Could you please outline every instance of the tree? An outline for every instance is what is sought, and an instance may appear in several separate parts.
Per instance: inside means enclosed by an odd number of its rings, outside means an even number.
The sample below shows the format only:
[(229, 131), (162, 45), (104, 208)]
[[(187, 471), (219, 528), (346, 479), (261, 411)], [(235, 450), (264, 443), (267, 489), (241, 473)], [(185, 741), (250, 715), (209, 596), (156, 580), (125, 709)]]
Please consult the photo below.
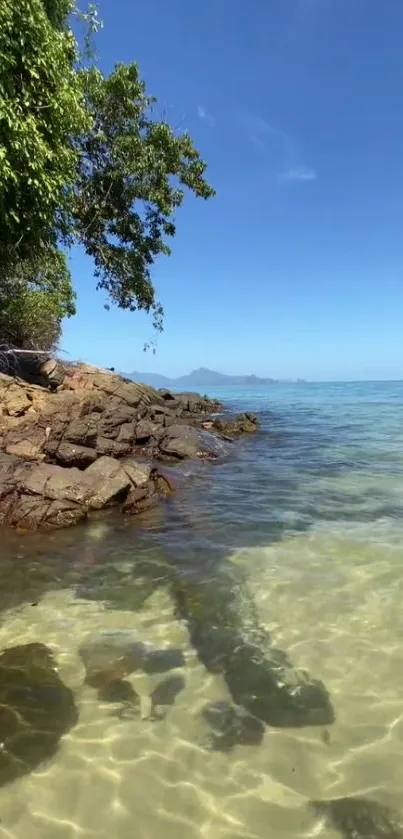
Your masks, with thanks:
[(3, 276), (11, 263), (36, 256), (43, 248), (53, 248), (61, 234), (65, 234), (70, 227), (72, 199), (79, 151), (76, 140), (91, 124), (85, 105), (81, 74), (77, 68), (78, 49), (67, 20), (73, 4), (68, 0), (1, 0), (0, 7), (0, 264)]
[(155, 327), (161, 328), (162, 309), (156, 301), (150, 268), (159, 254), (170, 254), (165, 238), (175, 236), (174, 212), (183, 203), (185, 186), (199, 197), (206, 199), (215, 194), (204, 178), (206, 167), (187, 132), (177, 135), (166, 122), (153, 119), (152, 108), (156, 100), (147, 94), (136, 64), (125, 65), (119, 64), (107, 79), (95, 68), (86, 73), (85, 84), (86, 107), (91, 119), (92, 129), (79, 140), (80, 153), (75, 193), (74, 220), (76, 233), (88, 253), (94, 258), (98, 285), (109, 293), (110, 299), (121, 308), (153, 310)]
[[(107, 291), (111, 303), (131, 311), (142, 309), (153, 314), (155, 328), (161, 329), (163, 311), (156, 298), (150, 270), (158, 254), (170, 254), (167, 238), (175, 236), (175, 210), (182, 204), (185, 188), (205, 199), (215, 194), (204, 178), (206, 167), (187, 132), (176, 134), (166, 121), (154, 117), (155, 99), (148, 95), (136, 64), (118, 65), (107, 78), (95, 66), (85, 67), (71, 28), (71, 14), (76, 11), (73, 0), (0, 0), (0, 291), (4, 302), (7, 289), (18, 288), (19, 314), (44, 306), (48, 295), (53, 313), (65, 314), (68, 275), (65, 263), (62, 284), (56, 262), (57, 247), (80, 243), (94, 260), (97, 287)], [(39, 266), (44, 266), (59, 278), (51, 293), (47, 280), (43, 285), (32, 277), (44, 276)], [(85, 16), (90, 30), (94, 28), (94, 10)], [(17, 311), (10, 300), (10, 311)]]
[(72, 289), (65, 253), (56, 249), (43, 251), (38, 258), (19, 262), (12, 273), (0, 285), (0, 345), (9, 345), (24, 349), (50, 350), (55, 348), (60, 337), (62, 318), (75, 315), (75, 296)]

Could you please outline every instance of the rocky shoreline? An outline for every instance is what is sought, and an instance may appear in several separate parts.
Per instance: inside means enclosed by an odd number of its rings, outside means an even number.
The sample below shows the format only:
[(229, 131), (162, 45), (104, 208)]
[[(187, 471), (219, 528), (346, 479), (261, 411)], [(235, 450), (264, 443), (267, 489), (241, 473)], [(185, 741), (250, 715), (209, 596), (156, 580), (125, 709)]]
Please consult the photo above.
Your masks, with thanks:
[(120, 507), (124, 513), (134, 515), (148, 509), (174, 490), (172, 479), (163, 471), (164, 464), (174, 465), (186, 458), (216, 460), (227, 453), (229, 444), (238, 436), (255, 432), (258, 426), (257, 418), (250, 414), (226, 416), (218, 402), (194, 393), (177, 394), (166, 390), (157, 390), (124, 378), (112, 372), (84, 364), (60, 365), (50, 359), (43, 363), (25, 364), (24, 368), (0, 374), (0, 525), (27, 530), (64, 528), (80, 522), (93, 512), (113, 505)]

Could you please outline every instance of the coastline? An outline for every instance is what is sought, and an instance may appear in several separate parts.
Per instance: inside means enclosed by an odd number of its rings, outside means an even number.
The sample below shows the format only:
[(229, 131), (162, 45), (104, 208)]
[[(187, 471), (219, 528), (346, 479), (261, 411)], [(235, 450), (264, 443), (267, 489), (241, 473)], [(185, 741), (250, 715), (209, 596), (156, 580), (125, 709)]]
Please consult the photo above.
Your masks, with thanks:
[[(102, 512), (87, 524), (53, 533), (3, 532), (1, 591), (3, 649), (42, 644), (51, 651), (63, 685), (73, 692), (79, 720), (61, 739), (53, 759), (0, 790), (3, 827), (16, 838), (70, 835), (71, 831), (128, 839), (137, 823), (145, 835), (197, 837), (201, 830), (212, 839), (267, 835), (267, 823), (276, 839), (319, 833), (328, 839), (356, 830), (357, 835), (402, 835), (397, 814), (401, 807), (400, 750), (401, 738), (402, 538), (402, 387), (324, 387), (318, 404), (318, 389), (307, 385), (297, 403), (295, 389), (277, 391), (277, 401), (255, 393), (228, 394), (232, 410), (257, 410), (262, 432), (230, 448), (230, 456), (218, 463), (186, 461), (178, 468), (177, 497), (146, 515), (131, 519), (118, 511)], [(131, 663), (108, 655), (127, 639), (156, 647), (156, 662), (179, 664), (178, 650), (186, 663), (164, 673), (122, 672)], [(105, 683), (92, 687), (79, 651), (89, 644), (106, 658)], [(289, 693), (279, 695), (273, 680), (276, 672), (285, 688), (304, 673), (306, 725), (293, 726), (305, 713), (299, 702), (291, 708)], [(335, 721), (321, 722), (310, 698), (318, 698), (318, 679), (322, 684), (322, 716), (328, 692)], [(246, 652), (255, 643), (265, 654), (266, 667), (257, 681)], [(256, 707), (256, 683), (262, 685), (264, 703)], [(94, 793), (101, 785), (102, 805), (94, 807)], [(189, 815), (189, 796), (196, 809)], [(239, 635), (244, 653), (239, 659)]]
[(226, 457), (234, 440), (244, 434), (254, 433), (258, 427), (257, 417), (251, 414), (226, 415), (224, 406), (216, 400), (194, 393), (177, 393), (164, 389), (158, 390), (125, 378), (113, 372), (85, 364), (63, 365), (50, 360), (33, 365), (30, 359), (30, 368), (17, 370), (21, 375), (0, 374), (0, 526), (28, 530), (53, 530), (73, 525), (89, 517), (92, 512), (118, 505), (126, 515), (136, 515), (157, 504), (160, 499), (174, 492), (174, 482), (164, 471), (164, 465), (174, 466), (187, 459), (215, 461)]

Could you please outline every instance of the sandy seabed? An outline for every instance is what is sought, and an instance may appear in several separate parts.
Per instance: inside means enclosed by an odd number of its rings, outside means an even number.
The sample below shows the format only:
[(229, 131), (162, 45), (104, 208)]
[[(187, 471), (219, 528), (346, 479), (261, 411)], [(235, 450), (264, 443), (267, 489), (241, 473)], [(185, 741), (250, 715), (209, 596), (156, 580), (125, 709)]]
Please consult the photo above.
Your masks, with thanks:
[[(339, 838), (340, 833), (315, 815), (308, 801), (354, 795), (365, 796), (402, 810), (403, 770), (403, 551), (400, 544), (385, 546), (344, 534), (315, 531), (269, 547), (237, 552), (232, 559), (248, 570), (250, 585), (263, 624), (270, 630), (275, 644), (288, 652), (294, 664), (323, 680), (332, 697), (337, 720), (330, 728), (267, 729), (261, 746), (238, 746), (229, 754), (206, 749), (206, 726), (200, 711), (211, 700), (230, 698), (222, 678), (208, 674), (190, 645), (186, 627), (175, 618), (169, 592), (161, 589), (151, 596), (142, 610), (135, 612), (110, 609), (103, 603), (76, 598), (73, 590), (49, 592), (35, 605), (26, 605), (2, 614), (0, 648), (37, 641), (47, 645), (55, 656), (63, 682), (73, 690), (80, 721), (62, 741), (56, 757), (36, 771), (0, 789), (0, 837), (6, 839), (196, 839), (294, 839), (305, 837)], [(162, 718), (150, 719), (117, 703), (101, 702), (96, 691), (84, 683), (84, 668), (77, 650), (87, 636), (97, 630), (134, 629), (141, 639), (160, 647), (171, 646), (183, 650), (186, 666), (173, 673), (185, 682), (172, 705), (160, 708)], [(130, 679), (144, 706), (164, 676), (132, 675)]]

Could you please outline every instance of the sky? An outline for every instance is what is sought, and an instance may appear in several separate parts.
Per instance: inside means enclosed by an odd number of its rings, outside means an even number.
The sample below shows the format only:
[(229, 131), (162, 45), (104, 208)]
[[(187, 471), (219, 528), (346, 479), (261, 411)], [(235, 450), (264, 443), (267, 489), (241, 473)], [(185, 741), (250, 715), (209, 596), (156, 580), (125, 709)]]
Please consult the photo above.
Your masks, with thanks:
[(403, 49), (403, 0), (202, 0), (146, 0), (99, 0), (99, 12), (105, 26), (96, 39), (101, 70), (109, 72), (115, 63), (137, 61), (149, 92), (157, 96), (160, 112), (177, 130), (188, 130), (208, 167), (208, 178), (218, 195), (207, 203), (188, 195), (177, 215), (177, 234), (172, 243), (172, 257), (160, 257), (151, 274), (165, 312), (165, 327), (153, 354), (143, 352), (144, 343), (153, 337), (151, 320), (144, 315), (104, 309), (104, 294), (95, 291), (92, 261), (78, 250), (72, 255), (71, 268), (78, 299), (78, 315), (64, 324), (62, 347), (67, 356), (126, 371), (151, 371), (176, 376), (202, 366), (228, 373), (319, 380), (403, 378)]

